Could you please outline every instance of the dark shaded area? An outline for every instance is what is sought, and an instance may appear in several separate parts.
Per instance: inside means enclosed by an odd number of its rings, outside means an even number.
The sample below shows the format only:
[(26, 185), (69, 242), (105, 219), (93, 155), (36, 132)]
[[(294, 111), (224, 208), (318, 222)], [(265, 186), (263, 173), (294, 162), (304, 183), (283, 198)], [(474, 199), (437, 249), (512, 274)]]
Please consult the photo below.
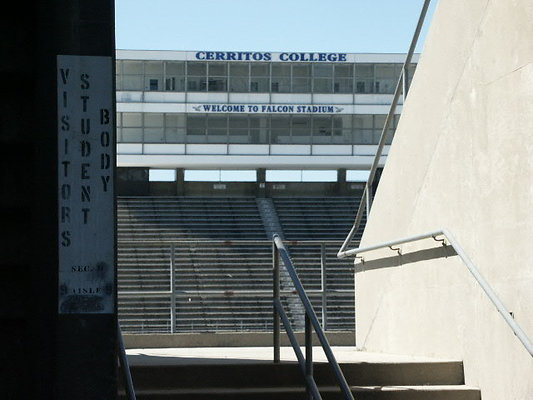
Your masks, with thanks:
[(3, 234), (0, 243), (0, 334), (2, 342), (0, 357), (0, 399), (111, 399), (116, 397), (116, 365), (115, 350), (116, 315), (83, 318), (73, 315), (58, 317), (57, 302), (58, 261), (57, 244), (57, 151), (56, 56), (60, 54), (114, 56), (114, 2), (109, 0), (40, 0), (28, 2), (10, 2), (0, 15), (1, 48), (3, 56), (0, 71), (4, 77), (0, 102), (0, 222)]

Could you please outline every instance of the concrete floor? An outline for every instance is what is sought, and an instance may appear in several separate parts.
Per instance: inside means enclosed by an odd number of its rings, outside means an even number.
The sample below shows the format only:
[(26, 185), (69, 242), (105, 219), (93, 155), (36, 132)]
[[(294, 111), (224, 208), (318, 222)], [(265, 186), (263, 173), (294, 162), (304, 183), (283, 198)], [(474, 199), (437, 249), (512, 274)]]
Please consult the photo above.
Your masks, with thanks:
[[(126, 350), (130, 365), (164, 365), (187, 364), (214, 364), (255, 363), (273, 360), (273, 347), (209, 347), (207, 348), (162, 348), (130, 349)], [(377, 363), (430, 362), (454, 361), (456, 360), (445, 360), (421, 357), (416, 357), (376, 353), (363, 352), (354, 347), (342, 346), (333, 346), (333, 351), (338, 363)], [(281, 347), (281, 360), (288, 362), (297, 362), (292, 347)], [(326, 362), (326, 357), (321, 347), (313, 347), (313, 358), (315, 362)]]

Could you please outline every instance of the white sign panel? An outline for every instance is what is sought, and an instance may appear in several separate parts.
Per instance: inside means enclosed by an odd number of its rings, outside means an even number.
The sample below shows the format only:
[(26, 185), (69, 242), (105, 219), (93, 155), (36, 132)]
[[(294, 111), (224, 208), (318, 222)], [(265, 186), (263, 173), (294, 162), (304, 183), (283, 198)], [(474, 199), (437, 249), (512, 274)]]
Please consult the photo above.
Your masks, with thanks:
[(115, 259), (114, 252), (115, 230), (113, 180), (113, 167), (115, 163), (112, 69), (112, 57), (58, 55), (57, 61), (58, 151), (58, 199), (59, 293), (58, 310), (60, 314), (115, 313)]
[(187, 112), (194, 113), (194, 112), (207, 113), (236, 113), (259, 114), (335, 114), (344, 113), (346, 106), (300, 104), (187, 104)]

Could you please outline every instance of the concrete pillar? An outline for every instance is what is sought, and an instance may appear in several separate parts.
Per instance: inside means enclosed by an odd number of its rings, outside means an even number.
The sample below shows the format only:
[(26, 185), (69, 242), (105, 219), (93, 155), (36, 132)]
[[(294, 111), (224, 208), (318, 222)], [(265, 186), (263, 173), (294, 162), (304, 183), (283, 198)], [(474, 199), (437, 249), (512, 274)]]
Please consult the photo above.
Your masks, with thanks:
[(257, 171), (257, 181), (256, 196), (259, 197), (266, 197), (266, 169), (262, 168), (258, 168)]
[[(37, 0), (29, 2), (9, 2), (9, 12), (0, 13), (0, 23), (4, 29), (3, 94), (0, 99), (3, 116), (0, 126), (0, 185), (3, 189), (0, 204), (0, 218), (4, 235), (8, 237), (0, 253), (0, 305), (0, 324), (2, 328), (2, 344), (8, 371), (1, 379), (0, 398), (24, 399), (28, 398), (51, 399), (116, 399), (117, 375), (117, 318), (115, 297), (110, 304), (113, 309), (108, 313), (60, 313), (59, 305), (62, 294), (58, 287), (60, 258), (60, 217), (58, 205), (59, 179), (69, 164), (60, 164), (58, 86), (60, 82), (58, 55), (108, 57), (111, 103), (114, 104), (114, 2), (109, 0)], [(96, 174), (96, 167), (84, 166), (78, 181)], [(114, 155), (102, 161), (110, 171), (108, 184), (112, 185)], [(105, 137), (105, 145), (114, 148), (114, 122)], [(110, 297), (116, 296), (116, 279), (109, 289)], [(93, 150), (102, 147), (95, 140), (91, 145)], [(78, 97), (77, 101), (87, 101), (88, 108), (93, 106), (90, 99), (83, 100)], [(101, 126), (93, 120), (93, 133)], [(88, 145), (84, 146), (84, 154), (89, 155)], [(81, 80), (81, 76), (70, 75), (72, 79)], [(113, 106), (109, 113), (111, 117), (115, 114)]]
[(337, 169), (337, 182), (338, 194), (342, 196), (344, 196), (348, 194), (348, 190), (346, 178), (346, 169)]

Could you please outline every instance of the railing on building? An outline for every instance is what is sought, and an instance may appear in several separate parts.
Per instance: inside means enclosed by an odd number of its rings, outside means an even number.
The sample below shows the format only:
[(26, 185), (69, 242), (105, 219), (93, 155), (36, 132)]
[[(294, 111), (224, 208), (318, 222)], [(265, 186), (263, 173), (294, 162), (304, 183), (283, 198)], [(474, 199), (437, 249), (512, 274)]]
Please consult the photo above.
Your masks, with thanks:
[[(251, 240), (211, 241), (202, 240), (170, 241), (118, 241), (119, 280), (119, 317), (123, 331), (129, 333), (168, 333), (242, 331), (270, 332), (272, 328), (272, 288), (271, 273), (274, 261), (270, 241)], [(315, 308), (319, 310), (320, 323), (325, 330), (344, 331), (355, 331), (354, 305), (353, 266), (349, 261), (340, 261), (334, 256), (340, 241), (287, 241), (300, 265), (299, 271), (309, 296)], [(291, 318), (296, 321), (304, 317), (290, 303), (297, 295), (293, 287), (287, 286), (281, 289), (283, 301), (289, 309)]]
[(382, 164), (381, 156), (386, 143), (387, 143), (391, 125), (399, 102), (402, 95), (404, 105), (409, 87), (408, 66), (410, 65), (425, 19), (431, 0), (425, 0), (416, 27), (402, 70), (403, 72), (398, 79), (392, 102), (383, 127), (381, 135), (366, 185), (362, 197), (364, 201), (361, 201), (352, 227), (338, 253), (338, 257), (341, 258), (345, 256), (347, 248), (352, 241), (361, 224), (365, 210), (368, 217), (372, 203), (373, 196), (372, 189), (376, 183), (378, 167)]
[(511, 330), (531, 356), (533, 356), (533, 344), (523, 329), (515, 320), (511, 312), (505, 306), (502, 301), (488, 282), (483, 276), (462, 247), (452, 234), (447, 229), (439, 229), (439, 230), (403, 238), (357, 248), (346, 251), (343, 257), (347, 257), (351, 256), (361, 258), (361, 254), (376, 250), (389, 248), (400, 256), (403, 254), (402, 250), (399, 245), (411, 243), (425, 239), (431, 238), (439, 242), (445, 247), (450, 247), (461, 260), (491, 302), (496, 308)]
[[(321, 400), (322, 398), (313, 375), (313, 345), (312, 334), (314, 329), (317, 336), (345, 400), (354, 400), (353, 396), (341, 369), (334, 355), (330, 345), (309, 298), (309, 293), (304, 289), (290, 256), (283, 242), (278, 235), (273, 235), (273, 293), (274, 327), (273, 331), (274, 363), (280, 363), (280, 336), (281, 330), (280, 319), (284, 327), (297, 358), (300, 368), (304, 376), (308, 399)], [(279, 262), (280, 258), (304, 309), (305, 327), (305, 357), (295, 335), (290, 320), (281, 301), (281, 275)]]

